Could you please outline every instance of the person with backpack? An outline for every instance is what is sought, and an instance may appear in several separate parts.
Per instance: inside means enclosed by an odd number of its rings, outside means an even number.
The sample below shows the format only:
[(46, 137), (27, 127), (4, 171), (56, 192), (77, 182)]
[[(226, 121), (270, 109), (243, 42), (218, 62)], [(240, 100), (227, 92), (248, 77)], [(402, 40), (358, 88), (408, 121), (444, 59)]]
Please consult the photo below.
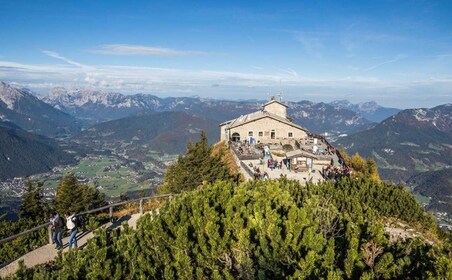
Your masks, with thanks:
[(67, 213), (66, 216), (66, 226), (69, 231), (70, 235), (68, 244), (68, 248), (71, 249), (74, 244), (74, 248), (77, 248), (77, 237), (76, 237), (78, 229), (78, 217), (74, 214), (70, 215), (70, 213)]
[(62, 218), (58, 213), (54, 212), (51, 215), (51, 219), (50, 219), (52, 230), (53, 228), (53, 233), (52, 237), (54, 242), (56, 245), (55, 249), (62, 249), (63, 247), (62, 238), (62, 234), (64, 227), (64, 222)]

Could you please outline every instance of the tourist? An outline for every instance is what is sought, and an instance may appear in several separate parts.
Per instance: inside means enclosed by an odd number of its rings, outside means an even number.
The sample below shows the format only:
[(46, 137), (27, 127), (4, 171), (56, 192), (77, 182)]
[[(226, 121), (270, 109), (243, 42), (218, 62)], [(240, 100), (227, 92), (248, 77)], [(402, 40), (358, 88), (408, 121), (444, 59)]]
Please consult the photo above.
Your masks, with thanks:
[(51, 225), (53, 231), (52, 238), (56, 246), (55, 249), (61, 249), (63, 248), (62, 237), (62, 232), (64, 228), (64, 223), (61, 217), (58, 213), (54, 212), (53, 212), (50, 219)]
[(69, 249), (71, 249), (73, 245), (75, 249), (76, 247), (77, 249), (77, 237), (76, 237), (78, 229), (78, 217), (74, 214), (70, 215), (70, 213), (67, 213), (66, 216), (66, 226), (70, 234), (68, 245)]

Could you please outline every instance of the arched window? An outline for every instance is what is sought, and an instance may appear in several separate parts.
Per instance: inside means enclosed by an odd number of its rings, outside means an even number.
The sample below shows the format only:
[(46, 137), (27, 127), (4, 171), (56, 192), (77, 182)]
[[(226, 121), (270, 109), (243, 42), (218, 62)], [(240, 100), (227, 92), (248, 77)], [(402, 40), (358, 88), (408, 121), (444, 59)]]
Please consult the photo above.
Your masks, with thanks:
[(240, 141), (240, 134), (236, 132), (234, 132), (231, 137), (232, 139), (232, 141), (236, 142)]

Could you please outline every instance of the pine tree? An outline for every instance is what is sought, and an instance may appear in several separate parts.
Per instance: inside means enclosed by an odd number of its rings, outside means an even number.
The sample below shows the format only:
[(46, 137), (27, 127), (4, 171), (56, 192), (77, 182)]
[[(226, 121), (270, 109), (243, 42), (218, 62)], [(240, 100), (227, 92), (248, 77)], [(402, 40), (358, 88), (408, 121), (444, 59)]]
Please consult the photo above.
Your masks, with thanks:
[(163, 186), (159, 188), (159, 193), (177, 193), (194, 190), (201, 184), (212, 183), (218, 180), (235, 180), (238, 178), (231, 171), (227, 163), (222, 159), (224, 152), (220, 150), (213, 154), (213, 148), (209, 146), (207, 138), (204, 132), (201, 132), (200, 139), (198, 142), (192, 143), (188, 143), (187, 148), (187, 152), (185, 156), (180, 155), (175, 163), (169, 166), (166, 173)]
[(22, 198), (22, 202), (21, 206), (20, 215), (21, 218), (30, 218), (36, 220), (42, 220), (46, 218), (48, 212), (47, 210), (47, 206), (44, 200), (42, 190), (44, 183), (40, 182), (26, 181), (26, 189), (25, 193)]
[(58, 213), (77, 213), (91, 209), (97, 208), (106, 204), (105, 199), (105, 195), (99, 192), (95, 187), (79, 184), (76, 177), (73, 173), (70, 173), (61, 180), (58, 187), (57, 187), (55, 199), (55, 207)]

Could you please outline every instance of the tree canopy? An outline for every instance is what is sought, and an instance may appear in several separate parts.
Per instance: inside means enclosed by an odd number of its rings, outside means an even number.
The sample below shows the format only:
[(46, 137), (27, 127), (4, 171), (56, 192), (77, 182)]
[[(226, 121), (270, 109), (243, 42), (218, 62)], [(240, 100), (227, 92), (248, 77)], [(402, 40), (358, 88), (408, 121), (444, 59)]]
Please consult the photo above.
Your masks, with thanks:
[(375, 161), (371, 158), (364, 159), (357, 153), (350, 157), (343, 147), (340, 151), (340, 153), (348, 167), (352, 168), (353, 172), (352, 175), (355, 177), (367, 178), (376, 181), (380, 181), (380, 177), (378, 171), (378, 167)]
[(26, 182), (26, 190), (22, 198), (20, 213), (20, 218), (25, 219), (30, 218), (36, 221), (38, 220), (41, 221), (45, 220), (47, 218), (48, 210), (48, 203), (44, 200), (43, 193), (43, 182), (35, 182), (30, 180)]
[(239, 175), (232, 172), (227, 163), (223, 159), (224, 154), (227, 150), (223, 149), (218, 149), (214, 152), (213, 148), (209, 145), (205, 133), (201, 131), (200, 139), (198, 142), (192, 143), (188, 143), (186, 155), (180, 155), (177, 160), (167, 169), (163, 186), (159, 188), (159, 193), (179, 193), (196, 189), (200, 185), (206, 183), (212, 183), (218, 180), (238, 180)]
[(74, 279), (257, 279), (309, 278), (314, 279), (364, 279), (379, 278), (386, 279), (401, 278), (416, 279), (433, 278), (452, 279), (452, 254), (450, 244), (444, 241), (430, 245), (421, 238), (391, 240), (384, 229), (383, 218), (393, 217), (406, 222), (421, 220), (425, 230), (431, 229), (428, 216), (405, 189), (392, 185), (368, 180), (344, 179), (339, 182), (324, 182), (303, 187), (297, 182), (284, 179), (276, 181), (254, 181), (238, 184), (224, 181), (206, 185), (202, 190), (185, 193), (160, 209), (160, 214), (146, 215), (139, 220), (137, 231), (127, 228), (110, 232), (102, 228), (83, 250), (72, 252), (56, 259), (52, 264), (19, 271), (16, 276), (24, 279), (59, 278)]
[(70, 173), (61, 180), (57, 188), (55, 198), (55, 208), (59, 214), (70, 213), (77, 213), (91, 209), (97, 208), (102, 206), (106, 204), (105, 195), (101, 193), (93, 186), (85, 185), (78, 183), (76, 176), (72, 173)]

